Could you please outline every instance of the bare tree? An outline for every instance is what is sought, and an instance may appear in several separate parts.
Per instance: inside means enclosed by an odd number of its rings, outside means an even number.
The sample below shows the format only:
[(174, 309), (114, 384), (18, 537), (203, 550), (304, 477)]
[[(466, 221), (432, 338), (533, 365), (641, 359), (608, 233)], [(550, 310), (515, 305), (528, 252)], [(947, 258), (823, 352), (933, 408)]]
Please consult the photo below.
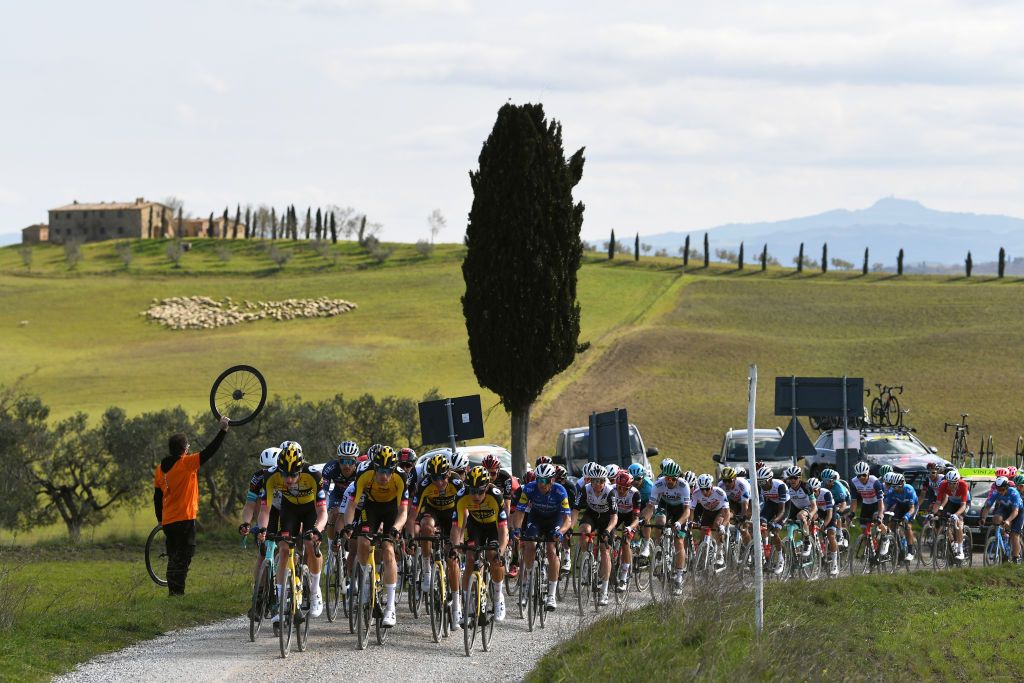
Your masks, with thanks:
[(30, 271), (33, 259), (33, 251), (31, 247), (27, 246), (23, 246), (19, 249), (19, 253), (22, 260), (24, 266)]
[(447, 222), (440, 209), (434, 209), (428, 217), (428, 224), (430, 228), (431, 244), (435, 242), (437, 236), (446, 226)]
[(184, 200), (176, 196), (167, 196), (161, 203), (168, 207), (172, 210), (172, 214), (183, 212)]

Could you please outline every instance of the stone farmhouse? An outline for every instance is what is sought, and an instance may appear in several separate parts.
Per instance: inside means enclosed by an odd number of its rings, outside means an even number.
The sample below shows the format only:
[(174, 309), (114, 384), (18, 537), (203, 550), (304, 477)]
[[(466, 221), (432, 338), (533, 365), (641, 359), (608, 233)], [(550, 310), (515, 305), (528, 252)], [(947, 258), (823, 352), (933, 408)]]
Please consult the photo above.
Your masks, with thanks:
[(48, 225), (44, 224), (35, 224), (22, 229), (22, 244), (34, 244), (48, 241)]
[(48, 236), (50, 242), (61, 243), (71, 240), (86, 242), (123, 238), (161, 238), (174, 236), (175, 215), (172, 209), (158, 202), (148, 201), (141, 197), (132, 202), (106, 202), (83, 204), (77, 202), (49, 210)]

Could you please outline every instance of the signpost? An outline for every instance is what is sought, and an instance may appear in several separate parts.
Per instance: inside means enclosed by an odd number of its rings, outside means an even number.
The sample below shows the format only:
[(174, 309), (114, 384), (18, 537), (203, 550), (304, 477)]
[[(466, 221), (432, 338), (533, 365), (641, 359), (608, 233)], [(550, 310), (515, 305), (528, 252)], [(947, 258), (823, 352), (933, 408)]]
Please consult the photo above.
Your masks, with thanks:
[(748, 413), (747, 436), (748, 467), (755, 490), (751, 490), (751, 504), (753, 527), (753, 547), (757, 550), (754, 559), (755, 625), (756, 633), (759, 637), (763, 627), (763, 550), (760, 521), (760, 507), (756, 469), (754, 432), (755, 425), (757, 371), (756, 365), (751, 365), (748, 380)]
[(454, 455), (458, 442), (484, 437), (484, 431), (480, 395), (473, 395), (418, 403), (421, 432), (424, 444), (432, 444), (448, 443)]
[[(791, 422), (796, 422), (797, 416), (843, 417), (843, 435), (847, 434), (849, 426), (848, 421), (851, 416), (856, 417), (863, 415), (864, 382), (862, 378), (804, 378), (792, 376), (788, 377), (776, 377), (775, 415), (791, 415)], [(837, 469), (843, 478), (847, 479), (851, 477), (848, 448), (844, 438), (844, 444), (835, 444)], [(797, 438), (792, 441), (793, 456), (797, 459)]]
[[(591, 413), (589, 420), (588, 456), (591, 461), (600, 462), (612, 462), (617, 465), (626, 467), (630, 464), (629, 427), (627, 412), (624, 407), (603, 413)], [(612, 454), (611, 458), (599, 459), (601, 455), (606, 455)]]

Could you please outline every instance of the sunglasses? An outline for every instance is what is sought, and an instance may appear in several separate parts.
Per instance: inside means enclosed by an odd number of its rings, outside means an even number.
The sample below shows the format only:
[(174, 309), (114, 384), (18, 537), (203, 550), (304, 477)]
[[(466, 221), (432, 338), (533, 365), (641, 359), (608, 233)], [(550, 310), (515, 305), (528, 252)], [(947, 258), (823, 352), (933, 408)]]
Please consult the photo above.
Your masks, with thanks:
[(297, 472), (293, 473), (282, 473), (283, 477), (287, 479), (294, 479), (299, 477), (301, 473), (302, 472)]
[(536, 478), (537, 484), (541, 484), (546, 485), (551, 483), (552, 482), (552, 478), (543, 478), (540, 477)]
[(467, 490), (470, 495), (482, 495), (486, 493), (487, 489), (486, 487), (467, 487)]
[(679, 479), (675, 476), (665, 476), (666, 481), (675, 482)]
[(446, 474), (435, 474), (430, 477), (432, 481), (441, 481), (447, 479), (448, 475)]
[(339, 460), (340, 465), (345, 466), (352, 466), (356, 465), (356, 459), (352, 458), (345, 458)]
[(414, 467), (414, 463), (410, 462), (402, 462), (404, 463), (399, 463), (399, 467), (403, 468), (404, 469), (410, 469)]
[(707, 487), (705, 488), (701, 488), (700, 490), (705, 493), (711, 491), (711, 487)]
[(376, 473), (382, 475), (390, 475), (394, 473), (394, 468), (381, 467), (376, 468)]

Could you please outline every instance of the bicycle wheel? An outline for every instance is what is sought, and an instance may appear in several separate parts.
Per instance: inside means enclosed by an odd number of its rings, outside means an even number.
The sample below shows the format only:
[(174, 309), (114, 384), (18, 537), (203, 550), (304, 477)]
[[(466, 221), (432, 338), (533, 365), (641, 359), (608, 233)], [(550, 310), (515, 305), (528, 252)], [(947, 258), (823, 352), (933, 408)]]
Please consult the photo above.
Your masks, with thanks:
[(296, 620), (296, 642), (298, 651), (303, 652), (306, 648), (310, 618), (309, 613), (309, 608), (312, 598), (312, 587), (308, 569), (304, 564), (301, 568), (301, 599), (297, 601), (295, 610)]
[(267, 387), (265, 379), (259, 371), (248, 365), (237, 365), (227, 369), (218, 376), (212, 387), (210, 395), (210, 406), (214, 416), (218, 420), (224, 416), (229, 416), (231, 426), (246, 424), (255, 418), (264, 407), (267, 397)]
[[(621, 546), (615, 556), (614, 561), (612, 565), (611, 574), (609, 581), (614, 594), (616, 605), (620, 605), (625, 599), (625, 591), (618, 591), (619, 578), (622, 572), (623, 560)], [(626, 580), (626, 590), (628, 590), (631, 577), (627, 575)], [(628, 540), (623, 540), (622, 543), (628, 543)]]
[[(651, 578), (650, 565), (650, 557), (644, 559), (640, 554), (640, 546), (633, 554), (633, 563), (631, 568), (631, 572), (634, 578), (634, 583), (638, 591), (642, 593), (648, 590)], [(642, 547), (643, 541), (640, 542)]]
[(575, 567), (571, 567), (570, 570), (564, 570), (560, 564), (559, 568), (558, 579), (556, 585), (556, 596), (559, 601), (563, 600), (568, 591), (569, 585), (572, 579), (572, 571)]
[(580, 589), (577, 596), (579, 615), (583, 616), (592, 596), (591, 584), (594, 579), (593, 573), (594, 573), (593, 559), (590, 553), (586, 551), (579, 559), (579, 563), (577, 567), (579, 575)]
[(886, 412), (884, 409), (882, 401), (879, 397), (875, 397), (870, 404), (870, 416), (873, 424), (885, 426)]
[(409, 610), (414, 618), (418, 619), (420, 606), (422, 601), (423, 592), (422, 588), (423, 568), (425, 559), (421, 551), (418, 550), (413, 558), (412, 570), (409, 579), (409, 585), (407, 590)]
[(435, 643), (439, 643), (443, 630), (443, 614), (445, 610), (443, 585), (441, 580), (444, 578), (435, 566), (431, 577), (429, 594), (427, 598), (428, 602), (427, 609), (430, 618), (432, 639)]
[(529, 580), (528, 571), (521, 566), (517, 576), (515, 596), (520, 619), (526, 618), (528, 610), (529, 588)]
[(963, 545), (965, 561), (964, 562), (968, 568), (973, 566), (973, 558), (974, 554), (973, 549), (973, 533), (970, 528), (964, 525), (963, 534), (964, 532), (964, 540)]
[(862, 535), (858, 539), (852, 551), (849, 555), (849, 572), (851, 576), (869, 574), (871, 570), (870, 555), (866, 537)]
[(386, 605), (386, 599), (380, 585), (378, 588), (375, 592), (374, 610), (375, 632), (376, 640), (378, 645), (384, 645), (391, 628), (383, 626), (383, 621)]
[(662, 598), (667, 601), (671, 599), (673, 590), (676, 582), (675, 573), (677, 570), (675, 561), (676, 555), (674, 540), (666, 536), (663, 540), (662, 546), (663, 566)]
[(340, 550), (336, 552), (329, 543), (329, 548), (324, 573), (324, 577), (326, 588), (326, 615), (329, 622), (333, 622), (337, 615), (339, 605), (341, 601), (342, 583), (341, 577), (342, 565), (340, 558)]
[(896, 427), (900, 426), (902, 418), (902, 414), (900, 410), (900, 406), (898, 400), (895, 396), (890, 396), (888, 400), (885, 404), (886, 418), (887, 423), (891, 426)]
[(882, 536), (882, 544), (885, 545), (885, 539), (888, 539), (888, 554), (879, 558), (879, 573), (887, 573), (892, 574), (896, 573), (899, 564), (900, 554), (899, 542), (891, 531)]
[(922, 527), (921, 531), (917, 538), (918, 567), (932, 566), (932, 552), (934, 543), (935, 533), (934, 527), (930, 524), (926, 523)]
[(266, 612), (269, 595), (270, 585), (268, 581), (269, 567), (269, 560), (263, 559), (261, 564), (253, 590), (249, 615), (249, 632), (251, 642), (255, 642), (256, 636), (259, 631)]
[(150, 533), (146, 543), (144, 552), (146, 567), (150, 577), (158, 585), (165, 588), (168, 584), (165, 575), (167, 562), (166, 541), (162, 525), (158, 524)]
[(805, 563), (804, 575), (807, 580), (814, 581), (820, 579), (825, 555), (822, 553), (819, 539), (813, 538), (809, 541), (811, 550), (808, 556), (804, 559)]
[(994, 527), (990, 527), (987, 531), (983, 548), (983, 567), (994, 566), (999, 564), (999, 549), (996, 535)]
[(548, 584), (547, 569), (545, 564), (539, 564), (537, 569), (535, 581), (535, 595), (534, 599), (537, 606), (538, 616), (538, 621), (541, 628), (545, 628), (546, 616), (547, 609), (546, 606), (548, 591)]
[(582, 558), (585, 553), (582, 543), (577, 545), (577, 546), (571, 572), (571, 581), (574, 592), (578, 597), (581, 587), (580, 571), (579, 569)]
[(507, 597), (514, 597), (518, 595), (518, 576), (519, 574), (518, 569), (514, 577), (511, 573), (512, 561), (515, 556), (513, 548), (514, 540), (506, 544), (504, 555), (504, 565), (506, 569), (503, 582), (503, 589)]
[(495, 584), (492, 579), (488, 579), (487, 584), (486, 597), (483, 605), (481, 611), (484, 620), (481, 626), (481, 642), (484, 652), (489, 651), (496, 619), (495, 617), (498, 593), (502, 589), (501, 584)]
[(293, 627), (294, 597), (294, 583), (291, 570), (286, 568), (283, 579), (283, 595), (278, 606), (279, 628), (279, 645), (282, 658), (287, 658), (289, 653)]
[(952, 551), (945, 533), (939, 533), (934, 536), (933, 543), (932, 556), (933, 570), (937, 571), (948, 567), (949, 563), (949, 559), (952, 555)]
[(469, 577), (468, 588), (464, 591), (463, 604), (463, 620), (462, 627), (464, 638), (464, 647), (466, 656), (471, 656), (473, 646), (476, 638), (480, 615), (479, 584), (478, 574), (474, 572)]
[(357, 646), (359, 650), (366, 650), (373, 603), (372, 598), (364, 601), (364, 593), (370, 593), (372, 587), (368, 585), (372, 578), (366, 572), (360, 564), (356, 570), (356, 579), (353, 594), (355, 621), (355, 627), (357, 639)]
[[(528, 573), (527, 580), (525, 587), (527, 591), (527, 619), (528, 631), (532, 632), (537, 618), (537, 606), (538, 596), (540, 589), (539, 584), (536, 580), (536, 575), (539, 573), (535, 565)], [(543, 606), (540, 610), (543, 611)]]
[(691, 573), (694, 577), (694, 581), (699, 585), (707, 585), (713, 577), (714, 569), (714, 555), (709, 542), (702, 542), (697, 551)]

